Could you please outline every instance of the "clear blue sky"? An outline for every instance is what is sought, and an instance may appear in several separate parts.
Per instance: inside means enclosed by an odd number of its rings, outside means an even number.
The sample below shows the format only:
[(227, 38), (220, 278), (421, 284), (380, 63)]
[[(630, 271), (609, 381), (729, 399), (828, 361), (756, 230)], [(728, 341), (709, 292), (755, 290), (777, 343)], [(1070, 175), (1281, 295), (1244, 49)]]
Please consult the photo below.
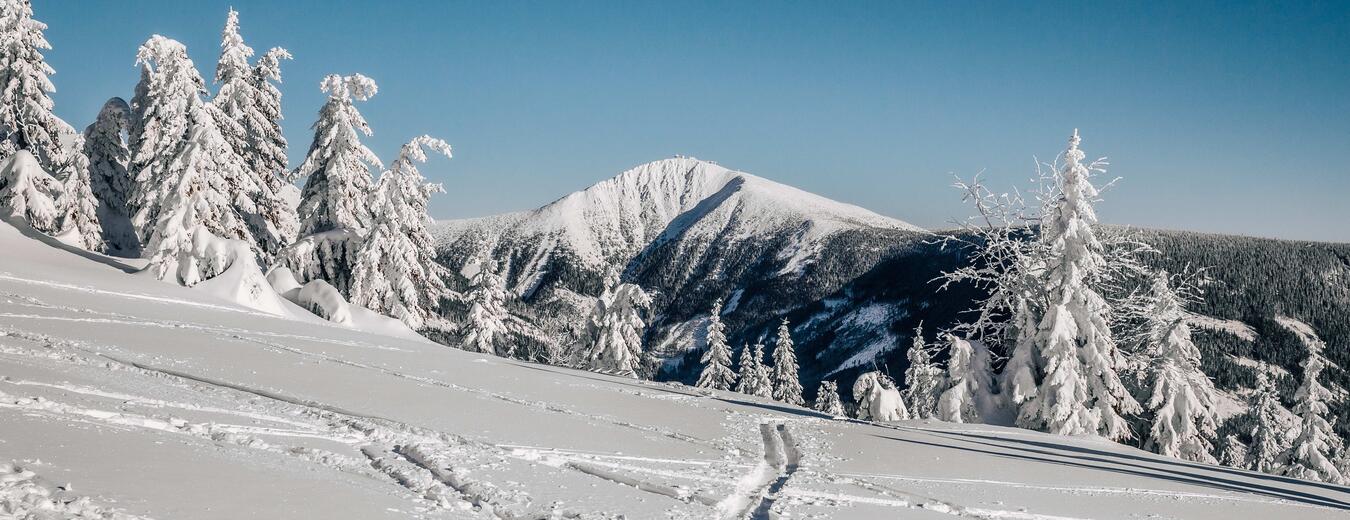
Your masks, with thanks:
[(452, 142), (457, 157), (428, 164), (423, 171), (450, 189), (432, 202), (435, 217), (465, 217), (532, 208), (640, 163), (677, 154), (697, 156), (932, 228), (967, 214), (949, 180), (986, 170), (992, 184), (1009, 188), (1031, 176), (1034, 156), (1048, 158), (1061, 149), (1071, 128), (1081, 127), (1089, 156), (1108, 155), (1121, 182), (1099, 211), (1111, 223), (1350, 242), (1350, 3), (1108, 3), (704, 2), (192, 1), (35, 1), (37, 18), (49, 24), (58, 115), (82, 128), (109, 96), (130, 97), (138, 73), (133, 63), (136, 47), (154, 32), (181, 40), (206, 76), (213, 74), (221, 27), (230, 4), (240, 11), (243, 36), (257, 50), (284, 45), (297, 59), (284, 65), (285, 129), (297, 164), (312, 139), (308, 128), (323, 100), (317, 83), (324, 74), (361, 72), (379, 81), (380, 94), (360, 107), (376, 132), (367, 142), (386, 162), (409, 137), (428, 132)]

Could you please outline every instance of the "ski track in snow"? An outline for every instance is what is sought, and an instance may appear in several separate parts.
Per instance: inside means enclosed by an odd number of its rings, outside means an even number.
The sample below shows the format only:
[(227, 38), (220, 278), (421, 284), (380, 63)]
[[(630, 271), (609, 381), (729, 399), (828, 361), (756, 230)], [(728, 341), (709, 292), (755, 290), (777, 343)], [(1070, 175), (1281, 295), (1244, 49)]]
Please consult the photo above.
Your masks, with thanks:
[[(0, 379), (0, 408), (115, 428), (136, 428), (195, 437), (299, 459), (354, 474), (385, 478), (406, 490), (415, 501), (454, 514), (506, 519), (579, 517), (583, 514), (555, 504), (534, 504), (526, 491), (510, 490), (468, 476), (467, 469), (482, 467), (485, 460), (513, 461), (573, 472), (684, 503), (705, 506), (722, 519), (778, 519), (791, 498), (919, 510), (965, 518), (997, 520), (1064, 520), (1068, 517), (969, 507), (908, 492), (894, 486), (895, 481), (994, 486), (1087, 494), (1153, 495), (1203, 500), (1225, 500), (1321, 507), (1260, 497), (1090, 486), (1047, 486), (979, 479), (933, 478), (886, 474), (831, 473), (825, 460), (804, 472), (810, 477), (848, 485), (869, 496), (791, 488), (789, 484), (802, 467), (803, 444), (812, 437), (812, 424), (828, 424), (824, 419), (798, 419), (728, 412), (730, 438), (708, 440), (665, 429), (411, 374), (284, 345), (279, 341), (298, 340), (362, 349), (400, 349), (368, 343), (173, 321), (144, 319), (87, 309), (47, 305), (34, 297), (22, 296), (8, 304), (72, 312), (76, 317), (0, 312), (0, 318), (80, 322), (192, 330), (273, 350), (339, 364), (545, 411), (640, 431), (709, 448), (727, 457), (692, 461), (475, 441), (393, 420), (265, 390), (144, 363), (113, 353), (121, 350), (112, 345), (91, 345), (13, 329), (0, 335), (29, 341), (46, 348), (34, 350), (0, 344), (0, 354), (128, 370), (170, 381), (180, 390), (203, 392), (205, 388), (235, 396), (239, 409), (152, 398), (72, 384)], [(135, 413), (120, 405), (116, 411), (9, 393), (27, 388), (52, 390), (121, 402), (127, 406), (231, 416), (272, 425), (188, 421), (171, 415)], [(72, 285), (25, 280), (0, 272), (0, 279), (169, 303), (178, 301), (141, 295), (128, 295)], [(352, 455), (287, 444), (287, 439), (319, 439), (351, 447)], [(738, 447), (756, 429), (764, 455), (755, 464), (746, 464)], [(595, 385), (602, 388), (653, 399), (669, 399), (666, 394)], [(266, 400), (268, 414), (241, 408), (259, 398)], [(882, 424), (889, 428), (930, 433), (944, 430)], [(193, 302), (182, 303), (241, 312), (249, 311)], [(691, 406), (701, 406), (699, 399), (687, 396)], [(734, 489), (724, 497), (715, 490)]]
[(764, 520), (777, 517), (771, 511), (774, 502), (789, 480), (799, 467), (801, 456), (793, 438), (784, 423), (762, 422), (757, 427), (763, 444), (763, 460), (737, 482), (734, 492), (717, 505), (723, 520), (737, 519)]

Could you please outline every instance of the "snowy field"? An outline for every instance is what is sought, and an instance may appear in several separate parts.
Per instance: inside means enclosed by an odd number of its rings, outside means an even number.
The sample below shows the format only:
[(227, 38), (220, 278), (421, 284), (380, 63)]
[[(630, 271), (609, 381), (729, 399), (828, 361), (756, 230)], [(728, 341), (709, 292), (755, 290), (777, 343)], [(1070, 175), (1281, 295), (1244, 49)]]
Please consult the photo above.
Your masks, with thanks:
[(911, 518), (1049, 519), (1076, 518), (1347, 518), (1350, 489), (1168, 459), (1108, 442), (995, 427), (916, 422), (876, 425), (828, 418), (806, 410), (729, 393), (705, 394), (683, 386), (636, 381), (476, 355), (421, 341), (368, 334), (313, 319), (278, 318), (140, 275), (120, 261), (49, 245), (0, 223), (0, 457), (0, 517), (44, 511), (55, 516), (180, 519), (213, 518)]

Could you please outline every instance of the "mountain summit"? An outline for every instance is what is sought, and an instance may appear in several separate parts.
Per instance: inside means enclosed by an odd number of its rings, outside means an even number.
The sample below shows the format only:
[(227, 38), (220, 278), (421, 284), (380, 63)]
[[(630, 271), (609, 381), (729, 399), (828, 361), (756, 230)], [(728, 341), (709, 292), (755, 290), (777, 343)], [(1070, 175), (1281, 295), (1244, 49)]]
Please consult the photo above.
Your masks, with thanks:
[[(508, 287), (535, 314), (524, 321), (538, 325), (531, 335), (567, 344), (575, 339), (557, 317), (583, 315), (604, 290), (619, 280), (661, 291), (654, 295), (653, 314), (660, 317), (652, 332), (667, 349), (683, 351), (690, 346), (686, 332), (672, 336), (665, 328), (686, 325), (693, 311), (706, 312), (709, 301), (752, 286), (772, 287), (779, 306), (798, 297), (818, 298), (876, 261), (890, 236), (923, 234), (923, 230), (908, 223), (759, 177), (693, 158), (677, 157), (643, 164), (534, 210), (478, 219), (443, 221), (434, 229), (443, 262), (471, 277), (482, 257), (505, 261)], [(728, 303), (728, 312), (749, 302), (738, 297)], [(822, 280), (817, 270), (830, 274)], [(857, 247), (832, 247), (846, 243)]]

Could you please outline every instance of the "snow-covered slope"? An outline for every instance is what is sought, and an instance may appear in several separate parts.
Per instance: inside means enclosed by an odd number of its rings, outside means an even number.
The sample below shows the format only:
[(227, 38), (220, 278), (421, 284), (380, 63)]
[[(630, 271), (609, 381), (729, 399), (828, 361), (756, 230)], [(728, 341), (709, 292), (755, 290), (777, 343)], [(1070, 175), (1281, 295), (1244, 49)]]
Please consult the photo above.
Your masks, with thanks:
[(728, 393), (705, 395), (679, 385), (643, 382), (471, 354), (422, 341), (377, 336), (312, 320), (287, 319), (215, 299), (208, 293), (146, 280), (107, 258), (77, 255), (0, 226), (0, 415), (0, 516), (24, 516), (34, 510), (159, 518), (693, 518), (970, 518), (997, 519), (1115, 518), (1343, 518), (1350, 507), (1350, 492), (1341, 488), (1162, 458), (1105, 441), (1060, 437), (995, 427), (916, 422), (879, 425), (829, 419), (802, 409)]
[[(532, 211), (478, 219), (441, 222), (435, 231), (442, 259), (453, 269), (471, 275), (481, 257), (507, 260), (509, 288), (525, 302), (527, 317), (541, 329), (539, 336), (568, 338), (571, 332), (554, 319), (563, 315), (585, 315), (596, 296), (618, 276), (649, 289), (656, 287), (655, 314), (669, 317), (654, 324), (658, 337), (666, 338), (687, 321), (693, 306), (671, 314), (665, 310), (695, 304), (701, 311), (711, 306), (707, 294), (753, 285), (773, 284), (800, 289), (793, 299), (821, 297), (874, 262), (880, 251), (878, 236), (913, 235), (923, 231), (907, 223), (712, 163), (690, 158), (672, 158), (642, 165)], [(780, 293), (759, 303), (788, 304), (787, 295)], [(843, 241), (870, 243), (865, 247), (832, 247)], [(827, 280), (814, 276), (813, 270), (831, 272)], [(681, 348), (692, 346), (680, 340)]]

